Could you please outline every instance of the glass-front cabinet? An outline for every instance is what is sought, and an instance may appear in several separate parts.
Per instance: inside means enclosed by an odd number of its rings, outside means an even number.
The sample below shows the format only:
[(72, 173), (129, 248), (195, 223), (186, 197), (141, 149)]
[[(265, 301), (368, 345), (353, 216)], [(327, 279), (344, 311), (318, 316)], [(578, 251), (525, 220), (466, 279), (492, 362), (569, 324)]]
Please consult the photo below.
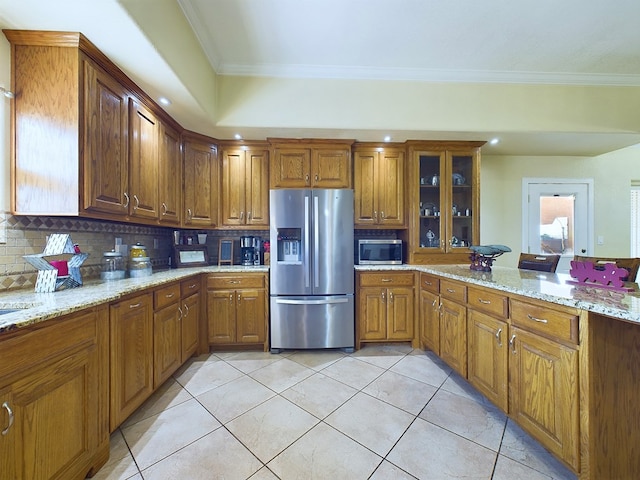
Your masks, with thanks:
[(468, 245), (477, 245), (479, 241), (479, 180), (480, 146), (485, 142), (410, 142), (409, 147), (410, 162), (407, 174), (410, 226), (407, 232), (408, 262), (417, 264), (467, 263), (469, 259)]

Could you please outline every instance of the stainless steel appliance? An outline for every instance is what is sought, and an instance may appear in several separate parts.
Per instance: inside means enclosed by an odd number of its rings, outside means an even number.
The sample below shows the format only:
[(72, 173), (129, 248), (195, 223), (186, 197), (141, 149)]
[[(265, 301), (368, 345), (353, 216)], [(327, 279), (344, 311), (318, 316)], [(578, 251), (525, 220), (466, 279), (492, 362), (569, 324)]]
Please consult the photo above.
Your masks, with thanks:
[(283, 349), (342, 348), (350, 352), (354, 349), (355, 332), (354, 315), (354, 256), (353, 229), (354, 208), (353, 191), (346, 189), (285, 189), (270, 191), (270, 241), (271, 257), (270, 280), (271, 291), (270, 304), (270, 316), (271, 353), (278, 353)]
[(394, 239), (358, 239), (357, 264), (402, 264), (402, 240)]
[(241, 258), (241, 264), (246, 266), (250, 265), (254, 265), (254, 255), (255, 251), (254, 246), (254, 236), (240, 236)]

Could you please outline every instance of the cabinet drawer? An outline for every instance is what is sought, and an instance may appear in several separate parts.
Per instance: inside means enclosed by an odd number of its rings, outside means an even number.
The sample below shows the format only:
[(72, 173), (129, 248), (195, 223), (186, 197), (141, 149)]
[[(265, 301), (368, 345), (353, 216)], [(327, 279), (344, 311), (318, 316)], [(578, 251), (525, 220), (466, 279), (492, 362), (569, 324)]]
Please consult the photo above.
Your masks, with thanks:
[(499, 293), (475, 287), (468, 287), (467, 295), (468, 299), (467, 302), (469, 307), (478, 310), (504, 318), (507, 318), (508, 314), (508, 297)]
[(439, 293), (440, 285), (440, 279), (434, 276), (424, 273), (420, 273), (420, 286), (421, 290), (425, 290), (437, 294)]
[(212, 289), (227, 289), (250, 288), (265, 288), (265, 275), (258, 275), (242, 274), (244, 275), (222, 276), (211, 275), (207, 278), (207, 288)]
[(461, 303), (466, 303), (467, 291), (467, 287), (460, 283), (444, 279), (440, 281), (440, 290), (441, 296)]
[(517, 300), (511, 298), (511, 320), (512, 324), (529, 331), (539, 333), (549, 338), (576, 344), (578, 343), (578, 331), (579, 319), (578, 315), (573, 312), (550, 308), (543, 306), (531, 304)]
[(160, 309), (166, 306), (179, 301), (180, 297), (180, 284), (177, 282), (168, 286), (157, 289), (154, 292), (154, 310)]
[(200, 289), (200, 277), (195, 277), (190, 279), (182, 281), (180, 287), (181, 297), (185, 298), (193, 294), (198, 292)]
[(361, 287), (379, 286), (383, 287), (392, 286), (414, 286), (414, 273), (409, 273), (382, 272), (380, 273), (360, 273), (359, 279)]

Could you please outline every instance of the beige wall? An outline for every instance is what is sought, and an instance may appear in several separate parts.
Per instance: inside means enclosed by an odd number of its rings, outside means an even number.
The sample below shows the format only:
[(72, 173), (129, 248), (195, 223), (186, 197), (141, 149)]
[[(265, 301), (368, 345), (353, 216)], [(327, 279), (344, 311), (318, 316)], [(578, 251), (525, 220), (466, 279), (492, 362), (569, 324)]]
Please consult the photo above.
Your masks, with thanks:
[(640, 146), (634, 146), (596, 157), (583, 158), (573, 157), (529, 157), (483, 156), (481, 172), (481, 244), (497, 243), (509, 246), (513, 251), (496, 261), (496, 265), (515, 266), (522, 246), (522, 179), (526, 177), (589, 178), (594, 180), (594, 236), (604, 236), (605, 245), (594, 245), (594, 255), (607, 257), (630, 256), (630, 181), (640, 179)]

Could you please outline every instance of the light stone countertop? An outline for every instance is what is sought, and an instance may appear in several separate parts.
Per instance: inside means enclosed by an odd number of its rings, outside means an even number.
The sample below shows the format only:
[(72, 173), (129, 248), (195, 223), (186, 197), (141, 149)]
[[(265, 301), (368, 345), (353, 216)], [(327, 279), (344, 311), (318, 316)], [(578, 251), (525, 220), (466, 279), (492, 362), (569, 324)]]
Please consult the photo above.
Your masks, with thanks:
[[(565, 274), (553, 274), (496, 266), (488, 273), (469, 270), (469, 264), (449, 265), (427, 265), (355, 265), (356, 271), (418, 271), (519, 295), (594, 312), (617, 319), (640, 324), (640, 294), (636, 283), (628, 283), (637, 290), (627, 293), (589, 287), (576, 286), (566, 283), (571, 277)], [(0, 315), (0, 333), (24, 327), (55, 318), (93, 306), (118, 300), (124, 296), (203, 273), (234, 273), (269, 272), (269, 266), (237, 266), (215, 266), (187, 268), (159, 271), (148, 277), (105, 282), (98, 280), (87, 281), (82, 287), (50, 293), (36, 293), (31, 290), (8, 291), (0, 294), (0, 309), (19, 308), (16, 312)]]
[(636, 290), (628, 293), (592, 287), (576, 286), (566, 282), (573, 279), (567, 274), (553, 274), (507, 267), (493, 266), (491, 272), (470, 271), (469, 264), (459, 264), (457, 265), (404, 265), (356, 266), (357, 271), (405, 270), (429, 273), (471, 284), (492, 288), (501, 291), (520, 295), (593, 312), (629, 322), (640, 324), (640, 294), (637, 283), (626, 283), (630, 287)]
[(127, 295), (203, 273), (235, 273), (268, 272), (269, 266), (216, 266), (183, 268), (154, 272), (150, 277), (132, 278), (106, 282), (98, 279), (87, 281), (80, 287), (49, 293), (36, 293), (32, 290), (24, 290), (10, 291), (0, 294), (0, 309), (21, 309), (15, 312), (0, 315), (0, 333), (28, 326), (33, 324), (52, 319), (93, 306), (115, 301)]

